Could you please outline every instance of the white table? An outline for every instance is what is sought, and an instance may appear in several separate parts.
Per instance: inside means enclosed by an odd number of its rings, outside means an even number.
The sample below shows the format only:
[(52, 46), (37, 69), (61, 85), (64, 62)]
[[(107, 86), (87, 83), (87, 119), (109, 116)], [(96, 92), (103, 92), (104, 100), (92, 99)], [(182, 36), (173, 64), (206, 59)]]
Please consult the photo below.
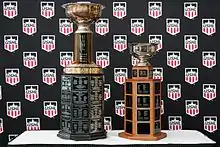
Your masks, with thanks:
[(37, 145), (43, 144), (46, 145), (50, 144), (51, 145), (59, 144), (66, 145), (70, 144), (72, 145), (77, 144), (77, 145), (81, 144), (100, 145), (129, 145), (154, 144), (165, 144), (163, 145), (172, 144), (215, 144), (215, 142), (210, 139), (209, 138), (198, 131), (192, 130), (169, 131), (162, 131), (167, 133), (167, 137), (158, 141), (142, 141), (130, 140), (118, 137), (118, 133), (122, 131), (114, 130), (115, 131), (110, 131), (107, 133), (107, 137), (108, 138), (104, 139), (89, 141), (80, 141), (66, 140), (60, 139), (57, 135), (58, 131), (56, 130), (42, 130), (40, 131), (26, 131), (9, 143), (9, 147), (11, 145), (28, 145), (32, 144)]

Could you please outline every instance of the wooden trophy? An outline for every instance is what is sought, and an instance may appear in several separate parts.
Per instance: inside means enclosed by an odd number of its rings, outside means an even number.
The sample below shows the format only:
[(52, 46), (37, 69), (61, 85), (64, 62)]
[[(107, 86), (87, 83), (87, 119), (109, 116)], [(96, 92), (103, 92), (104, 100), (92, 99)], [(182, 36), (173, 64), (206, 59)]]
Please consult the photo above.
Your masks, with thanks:
[(166, 133), (161, 132), (161, 83), (160, 79), (153, 79), (153, 68), (148, 61), (152, 56), (156, 54), (156, 46), (158, 45), (146, 43), (133, 43), (129, 45), (130, 49), (130, 53), (131, 53), (133, 57), (137, 58), (139, 61), (136, 66), (133, 66), (132, 71), (132, 79), (126, 79), (124, 86), (125, 113), (124, 120), (124, 132), (119, 133), (119, 136), (125, 138), (135, 140), (143, 140), (152, 141), (161, 139), (167, 137)]

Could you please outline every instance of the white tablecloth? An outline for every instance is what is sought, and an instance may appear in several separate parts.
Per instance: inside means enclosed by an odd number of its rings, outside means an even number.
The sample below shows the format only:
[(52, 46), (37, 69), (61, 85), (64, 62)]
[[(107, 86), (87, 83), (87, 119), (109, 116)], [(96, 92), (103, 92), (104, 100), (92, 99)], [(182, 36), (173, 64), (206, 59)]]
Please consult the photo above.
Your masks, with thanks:
[(118, 137), (118, 133), (123, 131), (113, 130), (115, 131), (110, 131), (107, 133), (107, 137), (106, 139), (102, 139), (90, 141), (77, 141), (60, 139), (57, 135), (58, 131), (56, 130), (42, 130), (40, 131), (26, 131), (9, 143), (9, 145), (16, 145), (37, 144), (91, 144), (98, 145), (96, 144), (107, 145), (116, 145), (137, 144), (214, 144), (215, 142), (210, 139), (206, 136), (201, 133), (201, 132), (193, 130), (189, 130), (171, 131), (162, 131), (167, 133), (167, 137), (158, 141), (142, 141), (130, 140)]

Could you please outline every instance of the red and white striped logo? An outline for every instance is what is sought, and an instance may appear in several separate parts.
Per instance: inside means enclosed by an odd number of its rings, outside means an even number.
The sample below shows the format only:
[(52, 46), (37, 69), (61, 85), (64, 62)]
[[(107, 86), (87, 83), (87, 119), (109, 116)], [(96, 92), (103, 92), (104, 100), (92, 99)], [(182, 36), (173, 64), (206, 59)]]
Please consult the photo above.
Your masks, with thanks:
[(4, 35), (4, 48), (6, 51), (13, 52), (17, 50), (18, 50), (19, 46), (19, 45), (18, 41), (19, 43), (18, 35)]
[(3, 120), (4, 119), (0, 118), (0, 134), (4, 132), (4, 127)]
[(5, 69), (5, 82), (10, 85), (14, 86), (20, 82), (20, 73), (18, 68), (9, 68)]
[(160, 79), (162, 83), (163, 81), (163, 68), (161, 67), (154, 67), (153, 70), (153, 79)]
[(112, 121), (111, 117), (104, 117), (104, 128), (107, 132), (108, 131), (112, 130)]
[(55, 41), (55, 35), (41, 35), (41, 46), (42, 50), (47, 51), (45, 52), (50, 52), (54, 50), (55, 48), (55, 44), (56, 46)]
[(144, 33), (145, 31), (145, 27), (144, 18), (132, 18), (131, 21), (131, 33), (133, 33), (133, 34), (138, 36)]
[(109, 52), (107, 51), (97, 51), (96, 54), (96, 65), (101, 66), (103, 68), (105, 68), (110, 65), (110, 59)]
[(7, 116), (8, 116), (14, 119), (20, 116), (21, 116), (21, 102), (15, 101), (13, 102), (7, 102)]
[(95, 32), (100, 35), (107, 35), (105, 34), (109, 33), (109, 19), (105, 18), (101, 18), (97, 20), (95, 24)]
[(29, 131), (36, 131), (40, 130), (40, 118), (26, 118), (26, 130)]
[(42, 68), (42, 75), (43, 83), (48, 84), (46, 85), (51, 85), (55, 83), (56, 83), (56, 68)]
[(199, 114), (199, 100), (185, 100), (186, 110), (186, 114), (188, 114), (188, 115), (193, 117)]
[(32, 35), (36, 33), (37, 31), (37, 19), (35, 18), (22, 18), (23, 32), (24, 33), (28, 35)]
[(217, 131), (217, 116), (204, 116), (204, 130), (205, 130), (210, 133), (212, 133), (216, 131)]
[(166, 30), (168, 34), (173, 35), (178, 35), (176, 34), (180, 33), (180, 19), (174, 18), (167, 18), (166, 21)]
[(124, 18), (127, 14), (127, 9), (126, 2), (113, 2), (113, 16), (119, 19), (120, 19)]
[(184, 16), (189, 19), (193, 19), (198, 16), (198, 3), (196, 2), (184, 2)]
[(71, 34), (72, 32), (73, 34), (73, 23), (67, 18), (60, 18), (59, 21), (59, 32), (64, 35), (67, 36)]
[(39, 100), (39, 86), (37, 85), (26, 85), (24, 86), (25, 94), (25, 99), (31, 102), (35, 102), (38, 98)]
[(42, 16), (48, 19), (54, 16), (55, 14), (55, 3), (53, 2), (41, 2), (41, 16)]
[(148, 15), (153, 18), (156, 19), (157, 19), (162, 16), (162, 2), (148, 2)]
[(1, 101), (3, 96), (2, 95), (2, 86), (0, 84), (0, 99)]
[(210, 101), (215, 99), (217, 94), (216, 89), (216, 84), (203, 84), (203, 98), (204, 98)]
[(168, 84), (167, 87), (167, 94), (168, 98), (170, 98), (171, 100), (175, 100), (174, 101), (179, 99), (180, 97), (181, 99), (181, 84)]
[(187, 51), (192, 52), (196, 51), (198, 48), (198, 35), (184, 35), (184, 47)]
[(216, 19), (202, 19), (202, 33), (203, 33), (209, 36), (214, 35), (212, 34), (216, 33)]
[(124, 84), (127, 78), (127, 68), (114, 68), (114, 81), (117, 83), (122, 85), (123, 84)]
[(113, 35), (113, 43), (114, 49), (120, 52), (122, 52), (127, 49), (127, 35)]
[(190, 84), (196, 84), (194, 83), (198, 82), (199, 78), (198, 68), (185, 68), (185, 82), (186, 82)]
[(111, 98), (111, 85), (109, 84), (104, 84), (104, 99), (105, 101)]
[(38, 63), (37, 52), (23, 52), (23, 62), (24, 66), (30, 69), (32, 69), (36, 67), (37, 67)]
[(73, 57), (74, 59), (73, 54), (73, 52), (60, 52), (60, 66), (65, 67), (66, 67), (71, 64), (73, 63)]
[(211, 68), (215, 66), (216, 66), (216, 52), (214, 51), (203, 51), (202, 54), (202, 62), (203, 66), (208, 67), (206, 68)]
[(116, 115), (121, 116), (119, 117), (124, 117), (125, 113), (125, 109), (124, 100), (115, 100), (115, 111)]
[(182, 130), (182, 117), (180, 116), (170, 116), (168, 117), (169, 125), (169, 130), (174, 130), (172, 131), (178, 130)]
[(17, 16), (18, 14), (18, 10), (17, 1), (4, 1), (3, 4), (3, 13), (4, 11), (3, 15), (8, 18), (11, 19)]
[(167, 51), (167, 65), (173, 68), (178, 68), (176, 67), (180, 66), (181, 62), (180, 57), (180, 51)]
[(157, 51), (161, 50), (163, 48), (162, 35), (149, 35), (149, 43), (157, 44)]
[(57, 101), (44, 101), (44, 115), (50, 118), (54, 118), (58, 113), (57, 108)]

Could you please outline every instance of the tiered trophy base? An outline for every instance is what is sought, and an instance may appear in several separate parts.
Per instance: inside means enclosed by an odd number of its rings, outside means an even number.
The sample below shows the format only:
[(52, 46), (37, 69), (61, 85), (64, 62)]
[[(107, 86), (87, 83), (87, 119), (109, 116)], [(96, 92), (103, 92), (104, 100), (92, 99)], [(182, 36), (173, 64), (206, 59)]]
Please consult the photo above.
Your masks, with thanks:
[(119, 132), (119, 137), (125, 138), (128, 139), (135, 140), (150, 141), (156, 141), (164, 138), (168, 135), (165, 133), (161, 132), (157, 133), (154, 135), (141, 135), (135, 134), (137, 135), (131, 134), (129, 134), (125, 132), (121, 132), (120, 134)]
[(94, 133), (89, 134), (85, 134), (79, 135), (81, 134), (75, 135), (77, 134), (72, 134), (65, 132), (61, 130), (57, 135), (59, 137), (63, 139), (70, 140), (80, 141), (84, 141), (86, 140), (88, 141), (93, 140), (102, 139), (106, 138), (106, 131)]

